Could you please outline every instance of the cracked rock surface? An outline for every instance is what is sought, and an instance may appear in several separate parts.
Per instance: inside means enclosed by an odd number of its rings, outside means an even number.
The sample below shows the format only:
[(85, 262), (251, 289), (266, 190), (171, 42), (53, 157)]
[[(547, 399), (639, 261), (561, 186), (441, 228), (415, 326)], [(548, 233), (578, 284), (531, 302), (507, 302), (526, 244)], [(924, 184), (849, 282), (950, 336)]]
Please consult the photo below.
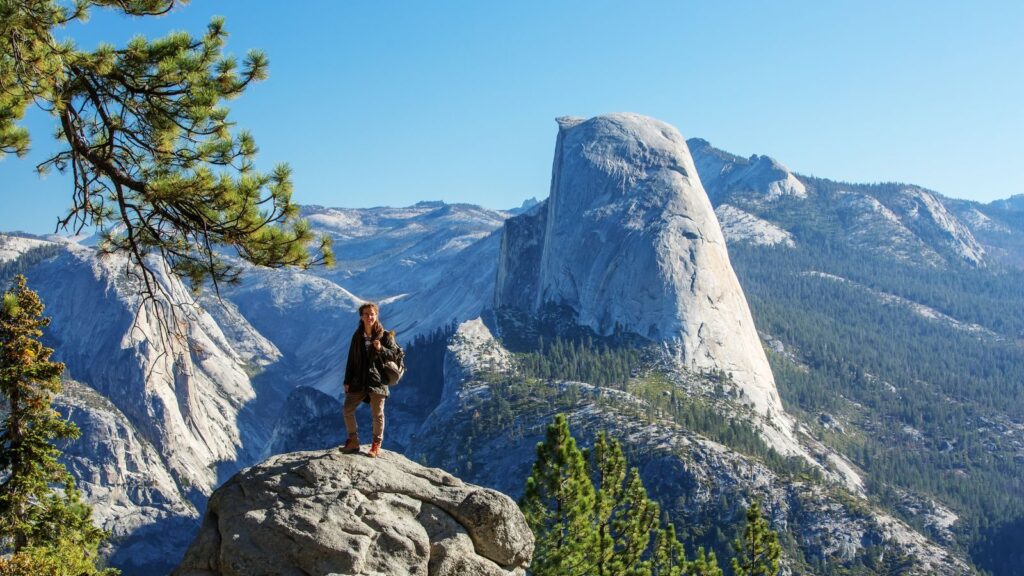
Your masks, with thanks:
[(534, 538), (515, 502), (501, 493), (464, 482), (442, 470), (423, 467), (396, 453), (385, 451), (375, 460), (362, 454), (346, 455), (336, 450), (282, 454), (237, 474), (212, 494), (201, 529), (173, 575), (182, 576), (282, 574), (307, 575), (347, 574), (376, 575), (522, 575), (531, 560)]

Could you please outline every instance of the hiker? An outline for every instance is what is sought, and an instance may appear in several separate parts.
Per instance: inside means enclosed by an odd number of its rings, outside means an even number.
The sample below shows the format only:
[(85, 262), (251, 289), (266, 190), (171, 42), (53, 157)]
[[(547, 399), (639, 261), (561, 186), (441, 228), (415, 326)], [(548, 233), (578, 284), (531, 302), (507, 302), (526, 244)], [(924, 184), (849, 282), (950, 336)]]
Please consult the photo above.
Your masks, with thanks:
[(382, 363), (400, 360), (402, 352), (395, 339), (393, 332), (385, 331), (378, 318), (379, 308), (375, 303), (367, 302), (359, 306), (360, 322), (352, 338), (348, 355), (344, 379), (345, 401), (343, 411), (348, 437), (341, 451), (347, 454), (357, 453), (360, 449), (355, 411), (362, 402), (370, 403), (373, 425), (373, 440), (368, 456), (376, 458), (380, 453), (385, 421), (383, 408), (389, 393)]

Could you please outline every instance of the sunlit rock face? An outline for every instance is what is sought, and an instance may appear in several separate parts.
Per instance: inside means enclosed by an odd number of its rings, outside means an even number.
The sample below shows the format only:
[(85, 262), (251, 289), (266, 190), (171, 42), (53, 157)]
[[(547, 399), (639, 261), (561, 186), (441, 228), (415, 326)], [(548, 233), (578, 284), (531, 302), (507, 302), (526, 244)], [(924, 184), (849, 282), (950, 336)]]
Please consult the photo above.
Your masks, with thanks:
[(722, 370), (731, 374), (750, 402), (764, 415), (781, 413), (781, 406), (768, 363), (758, 338), (745, 297), (730, 264), (722, 231), (696, 170), (685, 140), (676, 128), (657, 120), (634, 114), (611, 114), (588, 119), (560, 118), (550, 194), (545, 206), (507, 222), (498, 269), (495, 304), (537, 313), (551, 305), (573, 310), (577, 323), (605, 336), (623, 330), (669, 346), (684, 367), (694, 370)]

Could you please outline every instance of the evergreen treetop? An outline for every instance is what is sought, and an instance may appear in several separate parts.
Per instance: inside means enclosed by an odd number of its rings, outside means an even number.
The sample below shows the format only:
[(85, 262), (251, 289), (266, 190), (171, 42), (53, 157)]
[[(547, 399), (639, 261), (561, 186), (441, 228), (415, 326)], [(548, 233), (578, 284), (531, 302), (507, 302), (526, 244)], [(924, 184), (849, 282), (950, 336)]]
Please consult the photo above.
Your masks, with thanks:
[(731, 563), (734, 576), (777, 576), (780, 570), (780, 564), (781, 546), (778, 541), (778, 536), (771, 528), (766, 518), (761, 515), (759, 502), (754, 501), (747, 510), (746, 515), (747, 522), (741, 539), (737, 539), (733, 545), (736, 554)]
[(588, 476), (584, 458), (569, 430), (568, 420), (560, 413), (548, 428), (546, 440), (537, 446), (537, 459), (534, 464), (520, 506), (528, 523), (536, 538), (535, 552), (531, 572), (538, 575), (557, 574), (567, 576), (592, 574), (591, 556), (596, 540), (591, 514), (595, 504), (595, 490)]
[(671, 521), (666, 516), (664, 529), (659, 527), (659, 506), (648, 498), (637, 468), (632, 468), (627, 474), (627, 464), (620, 444), (603, 432), (598, 434), (593, 449), (585, 453), (577, 448), (564, 415), (559, 414), (549, 427), (546, 440), (538, 445), (536, 462), (519, 505), (535, 537), (535, 550), (530, 572), (537, 576), (561, 576), (567, 574), (582, 574), (604, 576), (723, 576), (713, 555), (707, 557), (701, 549), (696, 562), (688, 562)]
[(176, 6), (178, 0), (78, 0), (69, 8), (54, 0), (2, 0), (0, 8), (0, 153), (27, 154), (30, 142), (28, 130), (19, 124), (27, 107), (34, 103), (51, 113), (60, 123), (56, 135), (65, 147), (38, 166), (40, 173), (52, 168), (73, 175), (72, 207), (56, 228), (78, 232), (91, 225), (106, 231), (103, 249), (126, 252), (141, 272), (149, 297), (159, 289), (145, 256), (152, 252), (164, 257), (175, 273), (190, 280), (194, 289), (208, 278), (215, 283), (237, 279), (237, 272), (215, 251), (218, 246), (229, 247), (239, 256), (258, 265), (275, 267), (333, 262), (329, 238), (321, 237), (316, 258), (306, 248), (315, 240), (307, 223), (298, 217), (298, 208), (291, 200), (291, 170), (284, 164), (265, 174), (254, 170), (255, 140), (245, 131), (233, 134), (224, 101), (239, 96), (248, 86), (267, 77), (268, 59), (259, 51), (251, 51), (240, 66), (236, 58), (222, 54), (227, 35), (223, 19), (214, 18), (201, 38), (179, 31), (152, 42), (138, 36), (121, 49), (105, 43), (92, 52), (78, 50), (72, 41), (57, 42), (52, 31), (74, 21), (84, 21), (92, 7), (111, 7), (131, 16), (162, 15)]

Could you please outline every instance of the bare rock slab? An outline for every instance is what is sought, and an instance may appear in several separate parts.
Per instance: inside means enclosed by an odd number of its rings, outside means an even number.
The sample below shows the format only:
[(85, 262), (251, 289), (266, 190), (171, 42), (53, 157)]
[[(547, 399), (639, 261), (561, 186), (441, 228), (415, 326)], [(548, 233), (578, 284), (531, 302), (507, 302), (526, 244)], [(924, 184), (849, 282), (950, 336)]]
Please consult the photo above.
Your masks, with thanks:
[(496, 575), (523, 575), (533, 555), (534, 538), (516, 504), (503, 493), (466, 483), (440, 469), (426, 468), (388, 450), (375, 460), (362, 454), (346, 455), (336, 450), (282, 454), (238, 473), (211, 495), (202, 527), (173, 575), (190, 576), (279, 574), (284, 575), (400, 575), (443, 576), (461, 574)]

